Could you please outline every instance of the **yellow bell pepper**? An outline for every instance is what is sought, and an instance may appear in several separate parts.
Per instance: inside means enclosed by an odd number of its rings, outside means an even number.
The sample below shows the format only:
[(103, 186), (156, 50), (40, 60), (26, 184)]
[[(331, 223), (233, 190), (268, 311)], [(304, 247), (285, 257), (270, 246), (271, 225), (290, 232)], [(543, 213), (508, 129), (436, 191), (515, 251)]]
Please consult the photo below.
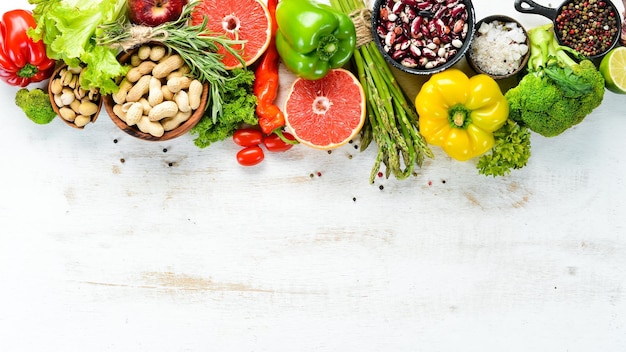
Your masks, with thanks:
[(487, 75), (479, 74), (470, 78), (460, 70), (452, 68), (433, 75), (421, 88), (415, 99), (415, 104), (419, 117), (419, 130), (429, 144), (440, 146), (451, 157), (460, 161), (465, 161), (478, 156), (490, 150), (494, 144), (493, 132), (502, 127), (508, 118), (509, 110), (509, 105), (496, 81)]

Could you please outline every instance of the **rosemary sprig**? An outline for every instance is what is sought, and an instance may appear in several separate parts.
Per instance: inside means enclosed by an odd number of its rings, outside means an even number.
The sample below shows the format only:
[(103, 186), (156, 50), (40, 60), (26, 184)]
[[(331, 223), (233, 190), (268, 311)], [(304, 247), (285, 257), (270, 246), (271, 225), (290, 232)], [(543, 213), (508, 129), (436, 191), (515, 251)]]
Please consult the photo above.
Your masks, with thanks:
[(201, 1), (192, 1), (185, 6), (181, 15), (176, 21), (167, 22), (158, 26), (150, 27), (131, 24), (124, 18), (99, 26), (97, 37), (97, 44), (127, 51), (148, 42), (157, 42), (180, 55), (191, 70), (190, 74), (201, 81), (209, 83), (210, 89), (209, 100), (207, 106), (211, 106), (211, 116), (215, 123), (222, 112), (224, 91), (228, 86), (225, 81), (235, 78), (229, 74), (221, 60), (223, 56), (217, 53), (218, 45), (223, 47), (244, 65), (244, 61), (238, 51), (232, 47), (236, 45), (243, 45), (245, 41), (229, 39), (223, 35), (216, 34), (207, 29), (207, 20), (206, 16), (202, 23), (197, 25), (189, 25), (193, 8), (198, 5)]

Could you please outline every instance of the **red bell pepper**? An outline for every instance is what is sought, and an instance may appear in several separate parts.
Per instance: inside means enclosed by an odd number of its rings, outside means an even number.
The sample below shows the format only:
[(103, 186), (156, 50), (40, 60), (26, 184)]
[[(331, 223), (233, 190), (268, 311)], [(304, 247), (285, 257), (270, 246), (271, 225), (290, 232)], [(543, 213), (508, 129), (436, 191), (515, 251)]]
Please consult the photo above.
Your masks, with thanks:
[(31, 83), (45, 80), (51, 76), (55, 68), (55, 60), (48, 58), (46, 54), (46, 48), (43, 41), (34, 42), (27, 33), (30, 28), (35, 28), (36, 24), (31, 12), (27, 10), (18, 9), (5, 12), (0, 23), (0, 78), (11, 85), (24, 87)]

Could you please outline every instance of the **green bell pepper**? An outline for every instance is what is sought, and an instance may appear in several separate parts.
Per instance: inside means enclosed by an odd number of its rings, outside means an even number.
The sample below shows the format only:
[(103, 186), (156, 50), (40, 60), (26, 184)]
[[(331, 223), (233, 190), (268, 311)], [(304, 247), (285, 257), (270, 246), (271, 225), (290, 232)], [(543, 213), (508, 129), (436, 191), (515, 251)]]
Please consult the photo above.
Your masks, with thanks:
[(330, 69), (341, 67), (349, 61), (354, 51), (356, 44), (356, 32), (354, 24), (348, 15), (338, 11), (325, 4), (320, 4), (310, 0), (281, 0), (278, 4), (276, 10), (276, 19), (278, 27), (276, 34), (276, 47), (283, 62), (288, 69), (298, 76), (306, 79), (315, 80), (324, 77)]

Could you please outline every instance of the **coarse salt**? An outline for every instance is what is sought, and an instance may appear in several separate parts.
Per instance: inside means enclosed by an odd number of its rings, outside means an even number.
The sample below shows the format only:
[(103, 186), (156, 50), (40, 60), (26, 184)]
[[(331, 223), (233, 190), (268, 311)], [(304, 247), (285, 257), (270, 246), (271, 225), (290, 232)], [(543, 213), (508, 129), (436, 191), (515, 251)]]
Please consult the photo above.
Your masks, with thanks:
[(500, 76), (509, 74), (515, 71), (519, 68), (524, 57), (528, 50), (526, 43), (526, 36), (522, 28), (515, 22), (504, 22), (496, 20), (487, 24), (484, 21), (478, 29), (469, 49), (469, 54), (475, 65), (485, 72), (494, 75)]

